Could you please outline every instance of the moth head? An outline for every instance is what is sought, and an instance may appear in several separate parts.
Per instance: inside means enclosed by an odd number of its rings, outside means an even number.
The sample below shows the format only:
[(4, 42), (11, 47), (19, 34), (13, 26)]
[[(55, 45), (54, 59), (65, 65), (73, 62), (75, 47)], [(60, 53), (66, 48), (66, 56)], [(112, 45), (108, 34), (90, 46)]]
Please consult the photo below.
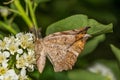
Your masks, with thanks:
[(88, 30), (90, 27), (88, 26), (83, 28), (80, 30), (81, 35), (82, 34), (86, 34)]
[(41, 28), (36, 29), (35, 27), (34, 27), (30, 29), (30, 32), (34, 34), (35, 36), (35, 40), (38, 39), (40, 39), (42, 37), (41, 32)]

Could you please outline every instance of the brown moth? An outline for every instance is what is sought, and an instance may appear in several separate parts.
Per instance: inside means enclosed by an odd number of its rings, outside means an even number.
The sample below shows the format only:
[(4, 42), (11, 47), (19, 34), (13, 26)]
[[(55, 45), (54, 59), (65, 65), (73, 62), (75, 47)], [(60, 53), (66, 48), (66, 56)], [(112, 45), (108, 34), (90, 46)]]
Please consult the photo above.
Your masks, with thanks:
[(37, 66), (40, 73), (42, 73), (45, 66), (46, 60), (46, 56), (49, 59), (52, 64), (54, 68), (55, 73), (56, 72), (59, 72), (65, 70), (72, 69), (72, 65), (73, 67), (75, 63), (77, 59), (77, 58), (83, 49), (86, 42), (86, 41), (90, 35), (86, 34), (87, 31), (89, 27), (85, 27), (85, 28), (70, 30), (61, 32), (57, 32), (49, 35), (44, 38), (40, 38), (36, 37), (35, 43), (35, 47), (36, 61)]

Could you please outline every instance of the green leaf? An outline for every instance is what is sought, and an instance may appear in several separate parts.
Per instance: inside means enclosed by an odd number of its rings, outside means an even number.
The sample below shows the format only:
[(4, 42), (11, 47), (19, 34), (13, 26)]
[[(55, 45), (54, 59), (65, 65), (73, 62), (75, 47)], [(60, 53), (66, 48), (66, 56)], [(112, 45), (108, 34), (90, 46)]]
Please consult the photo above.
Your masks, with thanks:
[(46, 35), (56, 32), (58, 32), (72, 29), (76, 29), (81, 27), (90, 26), (91, 27), (88, 31), (88, 33), (92, 35), (92, 36), (96, 35), (94, 36), (98, 35), (110, 32), (112, 31), (112, 24), (104, 25), (100, 23), (93, 19), (87, 19), (89, 18), (85, 15), (79, 14), (78, 15), (74, 15), (64, 19), (52, 24), (49, 26), (48, 27), (46, 31)]
[(89, 26), (87, 25), (88, 19), (86, 15), (75, 15), (70, 17), (69, 17), (54, 23), (49, 26), (48, 27), (46, 31), (46, 33), (47, 35), (55, 32), (58, 32), (67, 30), (79, 28), (85, 26)]
[(88, 25), (92, 28), (88, 31), (89, 34), (94, 35), (98, 35), (106, 33), (112, 32), (112, 29), (113, 25), (111, 24), (105, 25), (100, 23), (93, 19), (89, 19), (88, 21)]
[(119, 62), (120, 65), (120, 49), (111, 44), (111, 46), (110, 44), (111, 49), (115, 55)]
[(81, 54), (81, 57), (90, 53), (94, 50), (95, 50), (99, 43), (105, 40), (105, 35), (103, 34), (98, 36), (97, 36), (87, 42), (84, 49)]
[(53, 80), (69, 80), (69, 79), (66, 73), (64, 72), (58, 72), (56, 73), (55, 71), (54, 75), (55, 79)]
[(76, 71), (72, 71), (68, 73), (68, 78), (69, 76), (70, 80), (107, 80), (107, 78), (99, 74), (92, 73), (88, 71), (84, 70), (74, 70)]

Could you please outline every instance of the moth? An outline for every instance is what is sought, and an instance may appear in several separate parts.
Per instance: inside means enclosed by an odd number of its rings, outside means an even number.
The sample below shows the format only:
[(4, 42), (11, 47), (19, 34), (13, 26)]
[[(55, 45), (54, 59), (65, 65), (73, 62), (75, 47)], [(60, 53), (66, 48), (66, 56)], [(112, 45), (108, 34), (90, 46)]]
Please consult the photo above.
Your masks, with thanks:
[(37, 67), (40, 73), (42, 73), (44, 69), (46, 61), (46, 58), (48, 58), (52, 64), (55, 72), (60, 72), (64, 70), (67, 70), (72, 69), (72, 68), (77, 60), (77, 58), (83, 49), (87, 39), (91, 36), (85, 32), (87, 32), (87, 30), (91, 27), (83, 27), (85, 28), (70, 30), (61, 32), (57, 32), (49, 35), (43, 38), (40, 38), (36, 37), (35, 42), (35, 49), (36, 61)]

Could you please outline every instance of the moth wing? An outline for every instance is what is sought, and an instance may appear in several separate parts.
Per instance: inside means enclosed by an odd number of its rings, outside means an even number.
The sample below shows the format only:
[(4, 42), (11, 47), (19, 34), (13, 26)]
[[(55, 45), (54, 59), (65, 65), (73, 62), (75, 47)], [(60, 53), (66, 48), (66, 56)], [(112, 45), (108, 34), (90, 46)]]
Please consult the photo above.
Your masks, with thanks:
[(46, 60), (46, 56), (43, 43), (42, 44), (42, 39), (37, 39), (35, 42), (35, 49), (36, 61), (37, 67), (40, 73), (42, 73), (45, 66)]
[(86, 30), (83, 30), (81, 33), (81, 30), (79, 34), (77, 30), (77, 32), (76, 35), (74, 31), (74, 34), (70, 34), (71, 30), (69, 31), (65, 31), (68, 33), (66, 34), (61, 33), (63, 32), (53, 33), (58, 35), (51, 35), (44, 38), (44, 42), (47, 54), (48, 59), (50, 60), (53, 65), (55, 72), (57, 72), (65, 70), (72, 69), (72, 67), (75, 63), (79, 54), (82, 50), (86, 41), (85, 39), (84, 41), (84, 35), (85, 37)]

